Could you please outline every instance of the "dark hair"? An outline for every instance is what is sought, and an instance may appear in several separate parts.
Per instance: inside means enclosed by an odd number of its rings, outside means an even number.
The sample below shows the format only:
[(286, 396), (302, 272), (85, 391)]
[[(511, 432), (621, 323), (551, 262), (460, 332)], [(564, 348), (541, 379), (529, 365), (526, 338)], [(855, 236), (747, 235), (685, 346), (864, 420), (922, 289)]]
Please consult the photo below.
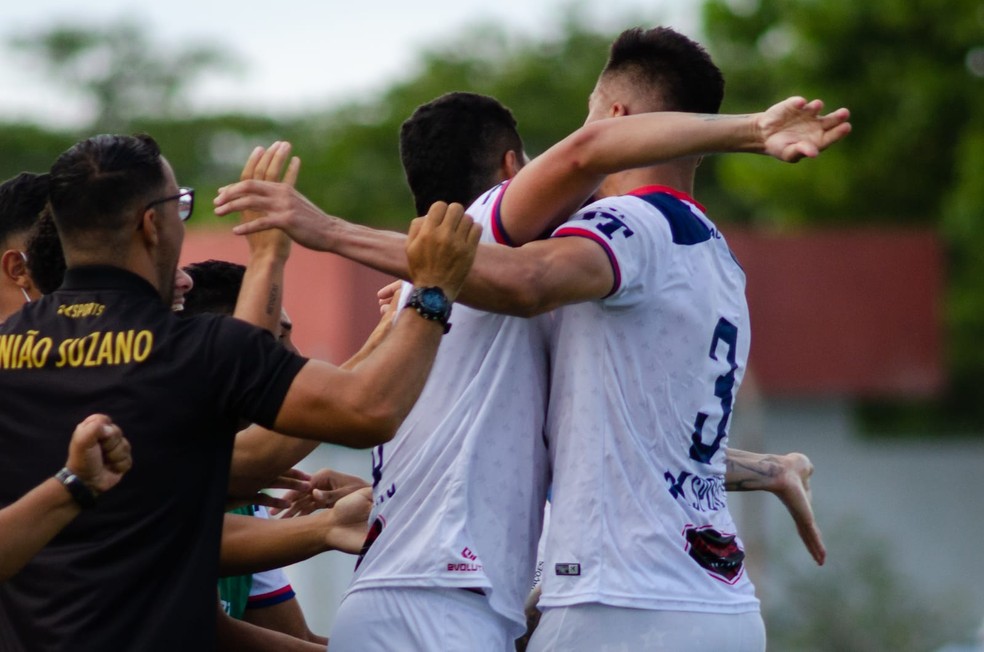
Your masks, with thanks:
[(424, 215), (435, 201), (458, 202), (466, 206), (497, 182), (496, 173), (506, 152), (512, 150), (519, 156), (524, 150), (515, 119), (509, 109), (491, 97), (463, 92), (451, 92), (422, 105), (402, 124), (400, 134), (400, 153), (409, 186), (414, 197), (417, 214)]
[[(52, 165), (49, 196), (55, 222), (64, 241), (69, 243), (79, 234), (106, 233), (118, 234), (129, 221), (131, 211), (137, 210), (154, 199), (154, 195), (162, 191), (165, 181), (160, 149), (155, 141), (149, 136), (98, 135), (78, 143), (62, 154)], [(137, 218), (133, 215), (134, 228)]]
[(9, 237), (27, 231), (34, 225), (48, 198), (49, 175), (24, 172), (0, 184), (0, 246), (6, 248)]
[(631, 87), (640, 91), (648, 111), (678, 111), (704, 113), (717, 113), (724, 98), (724, 77), (702, 45), (667, 27), (647, 29), (637, 28), (627, 30), (618, 36), (611, 46), (609, 58), (601, 74), (602, 79), (614, 76), (624, 77)]
[(47, 206), (42, 212), (37, 222), (29, 233), (26, 247), (27, 263), (27, 268), (31, 278), (35, 285), (42, 294), (50, 294), (61, 286), (66, 269), (66, 263), (60, 239), (50, 210)]
[(220, 260), (208, 260), (183, 267), (192, 279), (195, 285), (185, 296), (184, 308), (178, 315), (185, 316), (206, 313), (233, 314), (245, 273), (245, 267), (239, 264)]

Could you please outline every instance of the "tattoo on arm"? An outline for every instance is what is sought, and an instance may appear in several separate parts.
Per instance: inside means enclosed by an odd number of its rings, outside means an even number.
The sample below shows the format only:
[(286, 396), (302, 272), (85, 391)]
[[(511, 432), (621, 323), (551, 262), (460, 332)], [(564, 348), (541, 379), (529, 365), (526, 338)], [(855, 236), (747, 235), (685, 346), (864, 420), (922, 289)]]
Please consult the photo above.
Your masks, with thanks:
[(726, 467), (725, 486), (728, 491), (748, 491), (761, 490), (770, 485), (772, 481), (782, 473), (782, 466), (774, 456), (768, 455), (755, 462), (749, 462), (728, 458), (726, 460)]
[(273, 284), (269, 293), (266, 308), (266, 315), (273, 315), (278, 302), (279, 301), (280, 289), (278, 284)]

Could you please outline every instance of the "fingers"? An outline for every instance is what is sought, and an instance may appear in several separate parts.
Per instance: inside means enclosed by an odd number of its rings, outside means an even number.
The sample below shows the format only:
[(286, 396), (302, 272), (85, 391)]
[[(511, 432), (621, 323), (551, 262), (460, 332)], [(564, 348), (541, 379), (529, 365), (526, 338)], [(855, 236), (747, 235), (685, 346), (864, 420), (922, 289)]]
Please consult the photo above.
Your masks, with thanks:
[(124, 473), (132, 467), (132, 459), (130, 442), (123, 436), (122, 430), (114, 424), (102, 425), (100, 437), (100, 444), (102, 451), (104, 465), (113, 472)]
[(261, 158), (265, 154), (265, 150), (263, 147), (257, 146), (252, 151), (242, 171), (240, 179), (244, 180), (253, 178), (256, 167)]
[(289, 508), (291, 504), (289, 501), (263, 492), (259, 492), (249, 499), (249, 504), (264, 506), (271, 510), (271, 514), (275, 513), (275, 510), (281, 510)]
[(72, 436), (72, 446), (81, 449), (85, 449), (97, 445), (100, 439), (103, 435), (103, 427), (112, 424), (111, 420), (108, 416), (101, 414), (93, 414), (88, 417), (78, 424), (75, 429)]
[(279, 141), (270, 147), (273, 152), (267, 163), (266, 167), (262, 169), (257, 169), (255, 178), (276, 182), (280, 181), (282, 171), (292, 149), (290, 143), (283, 141)]
[(254, 179), (266, 179), (269, 169), (273, 166), (273, 162), (277, 157), (281, 149), (282, 141), (275, 141), (261, 156), (255, 167), (252, 177)]
[(284, 489), (301, 492), (309, 492), (311, 489), (311, 485), (308, 480), (295, 478), (285, 474), (280, 476), (271, 484), (270, 488)]
[(291, 160), (286, 172), (283, 178), (283, 182), (293, 187), (296, 185), (297, 178), (298, 178), (301, 165), (301, 159), (295, 156)]
[(282, 225), (277, 222), (274, 218), (266, 217), (261, 217), (249, 222), (239, 224), (233, 227), (232, 232), (237, 235), (247, 235), (271, 229), (282, 228)]

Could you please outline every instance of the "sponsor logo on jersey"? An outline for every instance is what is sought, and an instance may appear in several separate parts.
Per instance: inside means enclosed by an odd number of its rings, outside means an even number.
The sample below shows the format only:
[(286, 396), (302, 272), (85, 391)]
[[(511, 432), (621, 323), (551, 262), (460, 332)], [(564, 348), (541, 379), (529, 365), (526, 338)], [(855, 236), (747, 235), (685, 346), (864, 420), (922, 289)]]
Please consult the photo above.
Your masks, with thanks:
[(743, 562), (745, 554), (738, 545), (734, 534), (723, 534), (708, 526), (700, 527), (689, 525), (683, 530), (686, 541), (685, 549), (693, 560), (713, 577), (729, 584), (733, 584), (743, 575)]
[(462, 558), (466, 560), (464, 563), (447, 563), (447, 570), (451, 572), (475, 572), (482, 571), (483, 567), (478, 561), (478, 556), (467, 547), (461, 551)]
[(682, 471), (676, 476), (668, 469), (664, 475), (670, 495), (675, 499), (685, 504), (690, 508), (702, 513), (715, 512), (726, 508), (726, 489), (722, 479), (718, 476), (703, 477), (695, 475), (687, 471)]
[(555, 566), (555, 574), (559, 576), (580, 576), (581, 572), (580, 565), (579, 563), (557, 563)]

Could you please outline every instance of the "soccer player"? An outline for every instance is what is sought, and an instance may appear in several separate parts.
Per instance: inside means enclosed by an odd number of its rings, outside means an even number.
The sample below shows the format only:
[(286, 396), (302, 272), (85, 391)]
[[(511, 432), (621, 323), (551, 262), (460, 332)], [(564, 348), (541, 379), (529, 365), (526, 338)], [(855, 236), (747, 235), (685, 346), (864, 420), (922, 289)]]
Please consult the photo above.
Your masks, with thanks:
[[(389, 337), (352, 371), (290, 354), (265, 332), (225, 316), (201, 316), (180, 321), (170, 309), (175, 271), (187, 219), (193, 210), (193, 190), (178, 187), (173, 171), (151, 138), (104, 135), (84, 140), (60, 156), (50, 171), (49, 198), (69, 268), (59, 290), (25, 307), (0, 327), (0, 448), (0, 504), (8, 504), (42, 481), (64, 450), (66, 427), (100, 406), (127, 434), (134, 446), (134, 467), (119, 487), (78, 518), (16, 576), (0, 587), (0, 649), (72, 647), (77, 650), (207, 648), (214, 647), (216, 563), (233, 435), (241, 418), (287, 434), (357, 446), (373, 446), (389, 439), (418, 396), (444, 332), (427, 307), (400, 314)], [(439, 289), (440, 298), (452, 302), (472, 261), (479, 230), (459, 207), (438, 206), (414, 233), (407, 248), (418, 284)]]
[[(332, 640), (341, 649), (382, 649), (397, 642), (419, 650), (443, 640), (454, 649), (505, 649), (524, 628), (521, 607), (532, 572), (532, 554), (546, 480), (535, 457), (543, 452), (539, 429), (543, 416), (542, 394), (545, 389), (542, 324), (458, 309), (458, 344), (439, 356), (432, 381), (393, 444), (376, 452), (374, 470), (377, 492), (377, 516), (366, 555), (341, 606)], [(525, 158), (510, 114), (493, 100), (457, 93), (424, 106), (403, 128), (401, 149), (418, 208), (435, 197), (466, 198), (480, 185), (514, 176)], [(268, 211), (267, 216), (241, 230), (281, 226), (303, 245), (332, 251), (400, 275), (399, 236), (333, 221), (289, 188), (247, 183), (225, 189), (217, 199), (220, 214), (245, 206)], [(783, 132), (773, 123), (768, 134), (755, 132), (750, 123), (714, 124), (692, 116), (645, 116), (648, 139), (635, 153), (639, 160), (718, 148), (763, 149), (758, 139)], [(819, 131), (806, 138), (786, 132), (770, 143), (770, 154), (792, 158), (815, 151), (810, 143), (829, 129), (816, 118), (815, 105), (808, 110), (794, 101), (777, 107), (770, 117), (785, 120), (796, 115)], [(469, 211), (493, 233), (501, 230), (502, 204), (511, 194), (501, 185), (482, 195)], [(584, 149), (579, 157), (547, 153), (529, 167), (551, 175), (543, 178), (548, 184), (576, 171), (564, 161), (590, 162), (591, 149)], [(483, 639), (467, 639), (478, 629), (462, 632), (458, 622), (439, 617), (448, 608), (470, 613), (469, 623), (483, 622)], [(453, 153), (454, 168), (413, 167), (434, 152)], [(443, 447), (429, 439), (427, 448), (414, 444), (415, 431), (442, 431)], [(478, 601), (460, 588), (482, 590), (487, 600)], [(738, 126), (756, 142), (732, 138)], [(583, 145), (596, 145), (581, 133), (571, 139)], [(462, 133), (480, 135), (482, 139), (460, 138)], [(459, 105), (471, 102), (476, 104), (463, 112)], [(714, 137), (701, 128), (720, 129)], [(572, 202), (564, 196), (559, 212)], [(544, 210), (534, 202), (528, 210)], [(508, 483), (496, 480), (507, 473)], [(612, 166), (610, 157), (599, 165)]]

